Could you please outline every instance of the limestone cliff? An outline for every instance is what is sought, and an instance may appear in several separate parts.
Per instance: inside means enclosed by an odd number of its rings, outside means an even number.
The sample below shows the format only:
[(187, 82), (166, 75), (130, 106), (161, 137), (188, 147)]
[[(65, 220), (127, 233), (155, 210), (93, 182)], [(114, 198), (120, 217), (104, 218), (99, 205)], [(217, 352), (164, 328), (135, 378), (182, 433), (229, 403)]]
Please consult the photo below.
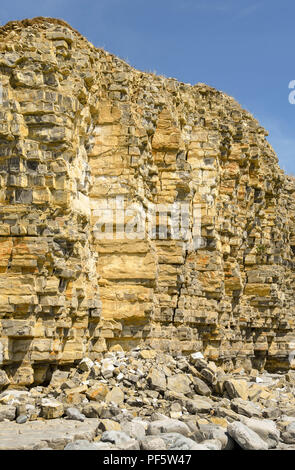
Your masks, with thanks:
[[(229, 96), (203, 84), (191, 85), (136, 70), (120, 59), (95, 47), (63, 21), (45, 18), (8, 23), (0, 29), (0, 76), (2, 96), (0, 107), (0, 363), (14, 384), (42, 383), (51, 364), (70, 364), (86, 355), (97, 359), (101, 352), (118, 343), (125, 349), (143, 342), (157, 349), (188, 352), (202, 350), (206, 356), (229, 367), (250, 358), (257, 367), (289, 367), (288, 354), (294, 340), (294, 259), (295, 247), (294, 206), (295, 184), (278, 166), (278, 159), (265, 137), (267, 133), (251, 115)], [(190, 249), (184, 239), (161, 238), (150, 234), (139, 240), (128, 239), (122, 231), (120, 238), (98, 237), (97, 226), (101, 208), (120, 195), (126, 207), (135, 202), (144, 208), (151, 204), (188, 203), (191, 218), (195, 207), (201, 207), (201, 232), (203, 243), (199, 249)]]

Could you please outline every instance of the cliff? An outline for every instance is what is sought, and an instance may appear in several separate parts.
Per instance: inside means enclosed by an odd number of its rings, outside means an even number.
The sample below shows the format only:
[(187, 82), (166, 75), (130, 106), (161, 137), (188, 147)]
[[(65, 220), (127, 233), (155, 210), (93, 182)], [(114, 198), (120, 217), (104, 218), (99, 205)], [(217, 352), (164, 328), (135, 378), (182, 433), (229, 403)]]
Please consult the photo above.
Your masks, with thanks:
[[(63, 21), (46, 17), (9, 23), (0, 29), (0, 79), (1, 83), (0, 126), (0, 364), (15, 385), (42, 383), (50, 366), (75, 363), (86, 355), (93, 359), (118, 343), (126, 350), (143, 343), (159, 350), (190, 352), (201, 350), (207, 358), (230, 369), (250, 360), (256, 368), (289, 368), (289, 352), (295, 348), (294, 319), (294, 257), (295, 247), (294, 206), (295, 184), (278, 166), (278, 159), (265, 137), (267, 133), (252, 116), (231, 97), (203, 84), (191, 85), (136, 70), (120, 59), (95, 47)], [(185, 212), (185, 230), (173, 233), (173, 218), (180, 206)], [(139, 222), (134, 235), (126, 230), (136, 208)], [(155, 230), (147, 230), (150, 216), (155, 216)], [(198, 244), (191, 243), (194, 227), (198, 233)]]

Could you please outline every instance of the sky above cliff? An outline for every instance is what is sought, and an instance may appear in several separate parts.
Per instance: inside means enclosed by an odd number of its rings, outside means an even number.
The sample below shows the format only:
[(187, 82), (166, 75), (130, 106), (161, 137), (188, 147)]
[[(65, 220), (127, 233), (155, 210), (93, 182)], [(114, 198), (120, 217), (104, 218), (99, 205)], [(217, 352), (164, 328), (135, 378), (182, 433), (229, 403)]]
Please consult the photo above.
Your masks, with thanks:
[(0, 21), (2, 25), (11, 20), (44, 16), (61, 18), (69, 23), (97, 47), (101, 47), (117, 55), (138, 69), (170, 77), (174, 77), (181, 81), (192, 84), (202, 82), (221, 90), (237, 99), (242, 106), (253, 114), (269, 132), (268, 139), (277, 153), (281, 167), (288, 173), (295, 175), (295, 104), (291, 104), (288, 98), (292, 89), (288, 88), (290, 82), (295, 79), (294, 55), (295, 51), (294, 38), (294, 24), (295, 4), (294, 0), (221, 0), (58, 0), (10, 0), (1, 5)]

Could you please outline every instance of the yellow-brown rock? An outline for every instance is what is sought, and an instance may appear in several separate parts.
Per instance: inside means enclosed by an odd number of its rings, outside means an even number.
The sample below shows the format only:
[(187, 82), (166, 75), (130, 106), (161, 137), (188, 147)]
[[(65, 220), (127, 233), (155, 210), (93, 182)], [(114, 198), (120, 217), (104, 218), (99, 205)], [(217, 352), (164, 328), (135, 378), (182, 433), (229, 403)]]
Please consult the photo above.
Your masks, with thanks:
[[(116, 344), (126, 350), (143, 343), (155, 349), (187, 353), (201, 350), (208, 357), (218, 363), (241, 367), (245, 358), (251, 358), (254, 369), (289, 367), (289, 352), (294, 349), (295, 267), (295, 183), (278, 167), (278, 159), (266, 139), (267, 131), (231, 97), (204, 84), (191, 85), (136, 70), (120, 59), (94, 46), (63, 21), (38, 18), (8, 24), (0, 29), (0, 79), (2, 100), (0, 106), (0, 364), (12, 385), (29, 385), (46, 377), (46, 365), (70, 365), (86, 356), (93, 360)], [(132, 222), (131, 204), (136, 204), (145, 209), (150, 205), (188, 203), (190, 224), (199, 209), (202, 246), (190, 247), (183, 234), (175, 240), (168, 229), (166, 236), (160, 214), (156, 217), (157, 234), (146, 231), (143, 238), (128, 237), (123, 228)], [(99, 225), (101, 214), (107, 212), (116, 198), (123, 198), (124, 220), (118, 210), (116, 220), (105, 220), (103, 231)]]

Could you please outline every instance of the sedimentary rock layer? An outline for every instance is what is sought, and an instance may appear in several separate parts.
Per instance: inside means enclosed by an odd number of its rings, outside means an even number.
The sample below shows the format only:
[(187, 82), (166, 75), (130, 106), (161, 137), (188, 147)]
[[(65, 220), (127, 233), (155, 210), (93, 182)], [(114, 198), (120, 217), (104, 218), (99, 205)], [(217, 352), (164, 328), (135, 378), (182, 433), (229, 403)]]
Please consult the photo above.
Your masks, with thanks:
[[(14, 384), (42, 383), (51, 364), (70, 364), (87, 355), (93, 359), (112, 345), (120, 344), (125, 350), (144, 342), (157, 349), (188, 352), (200, 350), (210, 359), (230, 366), (251, 358), (255, 367), (288, 367), (294, 332), (294, 180), (279, 169), (277, 157), (265, 137), (267, 133), (252, 116), (231, 97), (203, 84), (191, 85), (136, 70), (122, 60), (94, 46), (61, 20), (38, 18), (8, 24), (0, 30), (0, 73), (1, 89), (0, 122), (0, 364)], [(188, 243), (183, 233), (177, 238), (171, 236), (169, 213), (167, 234), (161, 235), (162, 222), (156, 217), (157, 234), (146, 232), (142, 238), (127, 237), (124, 229), (132, 214), (127, 212), (104, 226), (104, 236), (99, 225), (103, 207), (109, 209), (116, 200), (123, 204), (122, 211), (134, 203), (143, 210), (153, 205), (187, 204), (191, 227), (196, 213), (200, 214), (202, 245), (197, 248)]]

